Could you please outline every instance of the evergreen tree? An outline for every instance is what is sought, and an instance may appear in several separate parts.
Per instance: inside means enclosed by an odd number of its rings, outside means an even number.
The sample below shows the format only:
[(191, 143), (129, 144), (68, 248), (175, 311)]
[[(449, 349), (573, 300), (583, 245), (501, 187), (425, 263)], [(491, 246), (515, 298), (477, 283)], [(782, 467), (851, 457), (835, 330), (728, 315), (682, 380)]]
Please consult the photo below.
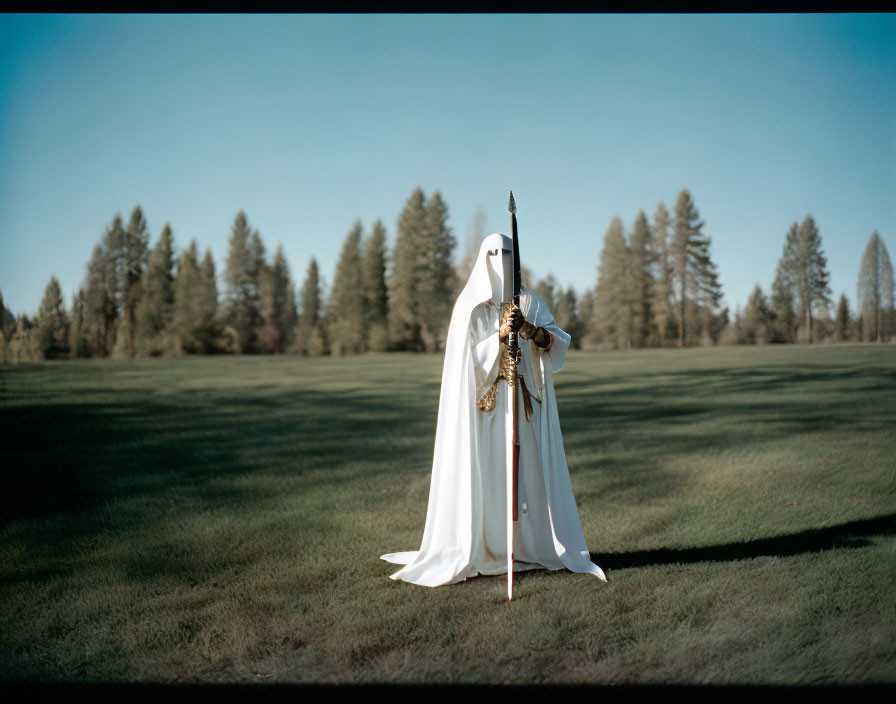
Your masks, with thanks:
[(593, 324), (596, 338), (602, 343), (617, 349), (630, 347), (631, 339), (631, 309), (628, 303), (627, 281), (628, 277), (629, 254), (623, 231), (622, 221), (615, 216), (606, 231), (598, 269), (598, 278), (595, 291)]
[(729, 314), (729, 309), (726, 307), (717, 313), (707, 309), (703, 311), (706, 321), (705, 326), (709, 341), (713, 345), (719, 344), (725, 330), (730, 325)]
[(197, 286), (198, 294), (195, 306), (196, 339), (198, 343), (199, 351), (206, 354), (218, 351), (218, 340), (220, 333), (220, 327), (218, 317), (218, 293), (216, 277), (216, 267), (211, 249), (207, 248), (202, 261), (199, 266), (199, 273)]
[(571, 285), (565, 290), (559, 290), (555, 297), (554, 308), (550, 308), (553, 315), (554, 319), (558, 326), (569, 334), (571, 338), (571, 347), (577, 349), (581, 346), (579, 318), (577, 312), (577, 297), (574, 289)]
[(258, 232), (251, 229), (245, 212), (240, 210), (233, 223), (229, 240), (229, 250), (224, 274), (225, 290), (224, 300), (226, 321), (233, 328), (237, 341), (237, 350), (242, 353), (255, 352), (257, 348), (257, 333), (262, 321), (259, 311), (259, 292), (260, 278), (265, 262), (265, 250)]
[(661, 345), (669, 344), (678, 336), (678, 330), (672, 274), (672, 267), (669, 255), (671, 219), (665, 203), (661, 201), (654, 212), (651, 243), (653, 251), (652, 257), (656, 270), (653, 302), (652, 307), (657, 327), (657, 336)]
[(182, 350), (189, 353), (199, 353), (203, 352), (200, 336), (200, 317), (198, 311), (202, 288), (199, 267), (196, 241), (193, 239), (187, 249), (182, 252), (177, 265), (177, 271), (174, 284), (174, 303), (173, 326)]
[(591, 289), (587, 289), (582, 295), (578, 303), (578, 308), (577, 315), (579, 327), (579, 340), (578, 347), (585, 348), (591, 346), (594, 342), (592, 331), (590, 324), (594, 317), (594, 294)]
[(150, 253), (146, 269), (143, 275), (142, 294), (137, 309), (137, 327), (140, 346), (146, 351), (160, 352), (162, 345), (157, 338), (172, 327), (174, 303), (174, 247), (173, 236), (170, 225), (166, 223), (155, 246)]
[(655, 284), (652, 271), (656, 260), (650, 229), (645, 213), (641, 209), (636, 218), (630, 235), (628, 277), (627, 285), (628, 293), (627, 298), (631, 304), (632, 344), (637, 347), (643, 347), (656, 337), (653, 310), (653, 303), (655, 299)]
[(371, 234), (365, 239), (361, 264), (362, 287), (365, 303), (367, 337), (364, 348), (373, 351), (385, 351), (389, 345), (387, 322), (388, 318), (388, 294), (386, 284), (386, 249), (385, 245), (386, 231), (381, 220), (377, 219), (373, 224)]
[(795, 289), (796, 280), (793, 263), (799, 247), (799, 223), (793, 222), (786, 235), (783, 252), (777, 266), (775, 279), (772, 286), (771, 307), (775, 314), (775, 340), (782, 342), (793, 342), (796, 338), (798, 320), (795, 308)]
[(848, 340), (851, 334), (851, 318), (848, 300), (844, 291), (839, 300), (835, 320), (835, 338), (839, 341), (843, 341)]
[(69, 321), (59, 283), (55, 276), (51, 276), (50, 280), (46, 287), (38, 313), (36, 322), (38, 343), (40, 352), (43, 358), (51, 359), (65, 356), (68, 351)]
[(886, 248), (877, 231), (874, 231), (869, 239), (862, 257), (857, 288), (859, 307), (861, 311), (863, 323), (863, 339), (881, 342), (892, 332), (890, 328), (894, 313), (894, 270)]
[(772, 336), (771, 325), (773, 318), (773, 313), (766, 297), (758, 283), (757, 283), (747, 302), (743, 314), (741, 323), (744, 334), (743, 342), (749, 344), (764, 344), (770, 341)]
[(2, 292), (0, 292), (0, 334), (4, 337), (7, 342), (12, 338), (16, 328), (16, 321), (15, 317), (10, 310), (6, 308), (3, 302)]
[(789, 296), (794, 302), (797, 319), (804, 323), (809, 344), (813, 341), (813, 312), (818, 306), (828, 307), (831, 302), (826, 259), (821, 248), (821, 239), (816, 225), (811, 215), (807, 215), (800, 225), (793, 224), (788, 233), (784, 251), (780, 260), (776, 280), (780, 277), (779, 289), (783, 308)]
[(194, 305), (198, 295), (199, 289), (198, 259), (197, 246), (194, 238), (186, 249), (182, 251), (177, 261), (174, 289), (173, 328), (179, 340), (180, 347), (184, 352), (197, 353), (201, 351), (195, 334), (196, 320)]
[(272, 265), (263, 267), (260, 291), (260, 311), (263, 321), (258, 337), (263, 351), (279, 354), (285, 351), (291, 344), (295, 328), (297, 315), (293, 287), (286, 260), (282, 249), (282, 245), (278, 245)]
[(821, 247), (821, 240), (818, 229), (811, 215), (807, 215), (800, 225), (799, 232), (800, 247), (797, 258), (798, 267), (797, 288), (797, 298), (807, 329), (809, 342), (813, 342), (812, 333), (813, 310), (817, 305), (826, 308), (831, 304), (827, 262)]
[(86, 357), (90, 356), (90, 348), (86, 325), (86, 295), (84, 289), (80, 288), (72, 297), (72, 303), (71, 322), (69, 334), (69, 349), (73, 357)]
[[(87, 265), (84, 289), (84, 327), (88, 345), (89, 355), (95, 357), (104, 357), (110, 354), (114, 340), (117, 319), (115, 263), (106, 246), (110, 239), (117, 236), (115, 221), (112, 226), (106, 230), (101, 243), (97, 244)], [(120, 218), (116, 217), (119, 226)]]
[[(104, 315), (108, 320), (104, 327), (106, 341), (102, 344), (102, 352), (96, 351), (102, 356), (110, 355), (115, 348), (126, 349), (126, 331), (125, 326), (127, 298), (127, 249), (125, 228), (120, 214), (116, 213), (110, 226), (106, 229), (99, 245), (100, 251), (94, 262), (97, 268), (96, 279), (102, 280), (105, 291), (104, 296), (107, 304), (111, 302), (112, 310)], [(102, 296), (96, 295), (91, 302), (99, 306)], [(100, 269), (104, 270), (101, 275), (97, 273)], [(91, 305), (91, 313), (96, 312)]]
[(362, 235), (361, 221), (357, 220), (346, 236), (333, 280), (333, 285), (328, 305), (328, 337), (332, 354), (339, 356), (347, 354), (358, 354), (361, 350), (365, 335), (365, 324), (367, 317), (365, 307), (365, 297), (362, 288), (360, 243)]
[(682, 189), (676, 202), (673, 226), (673, 234), (669, 250), (673, 282), (677, 295), (678, 312), (679, 346), (684, 346), (689, 339), (687, 327), (688, 319), (695, 320), (701, 307), (711, 312), (719, 305), (722, 295), (716, 266), (710, 255), (711, 238), (702, 231), (704, 224), (687, 189)]
[(734, 317), (725, 335), (725, 344), (746, 344), (747, 340), (747, 336), (744, 329), (744, 325), (743, 316), (738, 303), (735, 307)]
[(137, 306), (141, 297), (141, 283), (149, 252), (149, 233), (146, 228), (146, 220), (139, 205), (133, 209), (126, 229), (119, 231), (114, 224), (106, 250), (114, 263), (116, 284), (116, 300), (120, 318), (120, 322), (115, 341), (116, 354), (134, 356), (137, 346)]
[(448, 209), (438, 189), (430, 197), (426, 203), (424, 217), (424, 229), (421, 244), (424, 261), (422, 274), (417, 283), (417, 295), (428, 304), (419, 309), (419, 320), (426, 347), (432, 351), (438, 351), (441, 347), (441, 342), (446, 338), (451, 314), (455, 300), (453, 294), (456, 289), (455, 271), (452, 258), (455, 245), (455, 239), (448, 224)]
[[(556, 322), (557, 318), (556, 308), (558, 296), (561, 292), (558, 287), (558, 283), (551, 272), (543, 279), (539, 280), (534, 289), (544, 301), (548, 308), (554, 316)], [(558, 322), (561, 328), (564, 327)]]
[(320, 276), (316, 259), (312, 257), (307, 268), (306, 275), (302, 288), (300, 298), (300, 309), (297, 337), (297, 347), (300, 353), (316, 356), (326, 353), (327, 349), (326, 338), (321, 319), (323, 309)]
[(420, 283), (426, 271), (427, 258), (423, 239), (426, 227), (425, 195), (419, 186), (413, 191), (400, 215), (389, 283), (390, 308), (389, 313), (390, 338), (398, 349), (420, 351), (424, 348), (421, 321), (428, 308), (429, 301), (422, 299), (420, 293)]

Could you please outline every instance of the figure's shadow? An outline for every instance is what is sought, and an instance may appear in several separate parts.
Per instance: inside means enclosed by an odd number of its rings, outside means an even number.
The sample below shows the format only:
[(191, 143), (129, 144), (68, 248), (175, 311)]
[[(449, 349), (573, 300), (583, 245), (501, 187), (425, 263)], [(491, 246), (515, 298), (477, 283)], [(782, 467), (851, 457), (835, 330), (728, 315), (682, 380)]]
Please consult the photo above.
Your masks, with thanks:
[(604, 569), (616, 570), (656, 565), (730, 561), (767, 556), (778, 556), (783, 557), (838, 548), (857, 548), (869, 544), (866, 535), (896, 535), (896, 512), (887, 515), (855, 521), (820, 529), (810, 529), (796, 533), (749, 541), (682, 549), (663, 548), (622, 553), (591, 554), (591, 560)]

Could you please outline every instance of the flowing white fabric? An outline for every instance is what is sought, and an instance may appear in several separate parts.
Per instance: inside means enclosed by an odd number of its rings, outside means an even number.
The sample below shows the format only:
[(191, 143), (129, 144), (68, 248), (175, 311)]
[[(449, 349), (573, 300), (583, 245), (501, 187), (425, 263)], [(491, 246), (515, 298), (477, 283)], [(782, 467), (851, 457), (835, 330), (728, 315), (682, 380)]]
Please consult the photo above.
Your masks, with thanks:
[[(491, 385), (499, 368), (502, 346), (498, 338), (504, 274), (500, 249), (512, 250), (512, 239), (497, 233), (484, 239), (469, 279), (454, 306), (446, 343), (428, 508), (420, 550), (381, 555), (382, 560), (405, 565), (390, 578), (432, 587), (455, 583), (478, 574), (506, 574), (505, 414), (509, 413), (505, 382), (499, 384), (495, 410), (485, 413), (478, 408), (477, 401)], [(533, 396), (533, 420), (527, 422), (521, 402), (519, 417), (520, 461), (519, 489), (520, 519), (514, 526), (514, 571), (541, 567), (591, 573), (606, 581), (603, 571), (592, 562), (585, 543), (572, 490), (562, 440), (552, 378), (563, 366), (571, 337), (557, 326), (541, 296), (523, 285), (519, 303), (526, 320), (549, 331), (555, 340), (546, 353), (529, 341), (520, 339), (522, 355), (519, 370)], [(488, 253), (497, 249), (497, 257)]]

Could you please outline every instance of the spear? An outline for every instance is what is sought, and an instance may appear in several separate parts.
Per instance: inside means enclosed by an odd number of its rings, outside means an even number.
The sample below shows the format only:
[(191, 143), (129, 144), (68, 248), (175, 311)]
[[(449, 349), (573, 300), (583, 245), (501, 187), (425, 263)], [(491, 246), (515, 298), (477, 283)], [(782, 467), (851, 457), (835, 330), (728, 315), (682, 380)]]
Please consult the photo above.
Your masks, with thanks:
[[(511, 426), (504, 431), (507, 443), (506, 454), (507, 547), (508, 600), (512, 600), (513, 584), (513, 536), (514, 522), (518, 521), (518, 488), (519, 454), (517, 383), (516, 372), (520, 356), (518, 334), (512, 331), (508, 334), (504, 367), (504, 372), (508, 387), (508, 399), (511, 411), (506, 421)], [(513, 251), (513, 289), (511, 305), (519, 307), (521, 277), (515, 202), (511, 190), (508, 206), (511, 216)]]

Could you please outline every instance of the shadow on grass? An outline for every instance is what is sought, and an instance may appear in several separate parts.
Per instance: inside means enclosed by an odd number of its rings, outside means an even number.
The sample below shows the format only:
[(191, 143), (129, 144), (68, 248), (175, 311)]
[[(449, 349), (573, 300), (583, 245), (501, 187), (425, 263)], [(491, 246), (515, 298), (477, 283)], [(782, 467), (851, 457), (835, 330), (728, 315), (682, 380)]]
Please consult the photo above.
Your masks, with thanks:
[(896, 535), (896, 512), (887, 515), (854, 521), (821, 529), (810, 529), (796, 533), (749, 541), (682, 549), (663, 548), (622, 553), (592, 554), (591, 559), (605, 569), (616, 570), (658, 565), (732, 561), (766, 556), (784, 557), (839, 548), (858, 548), (868, 544), (867, 535)]
[[(0, 529), (18, 521), (92, 510), (115, 500), (157, 497), (176, 489), (182, 499), (191, 494), (207, 506), (234, 505), (265, 494), (277, 495), (278, 487), (260, 484), (247, 488), (228, 484), (226, 480), (256, 472), (320, 483), (319, 472), (325, 471), (328, 486), (357, 480), (362, 475), (369, 480), (387, 461), (395, 462), (395, 446), (405, 435), (431, 437), (434, 418), (417, 398), (390, 398), (388, 391), (372, 394), (302, 389), (301, 393), (263, 393), (256, 388), (245, 398), (224, 391), (206, 399), (193, 399), (182, 393), (171, 402), (159, 402), (142, 390), (120, 392), (121, 402), (85, 402), (72, 396), (72, 402), (51, 404), (24, 403), (5, 416), (1, 436), (5, 464), (0, 475)], [(422, 450), (405, 454), (391, 472), (426, 466), (429, 454)]]

